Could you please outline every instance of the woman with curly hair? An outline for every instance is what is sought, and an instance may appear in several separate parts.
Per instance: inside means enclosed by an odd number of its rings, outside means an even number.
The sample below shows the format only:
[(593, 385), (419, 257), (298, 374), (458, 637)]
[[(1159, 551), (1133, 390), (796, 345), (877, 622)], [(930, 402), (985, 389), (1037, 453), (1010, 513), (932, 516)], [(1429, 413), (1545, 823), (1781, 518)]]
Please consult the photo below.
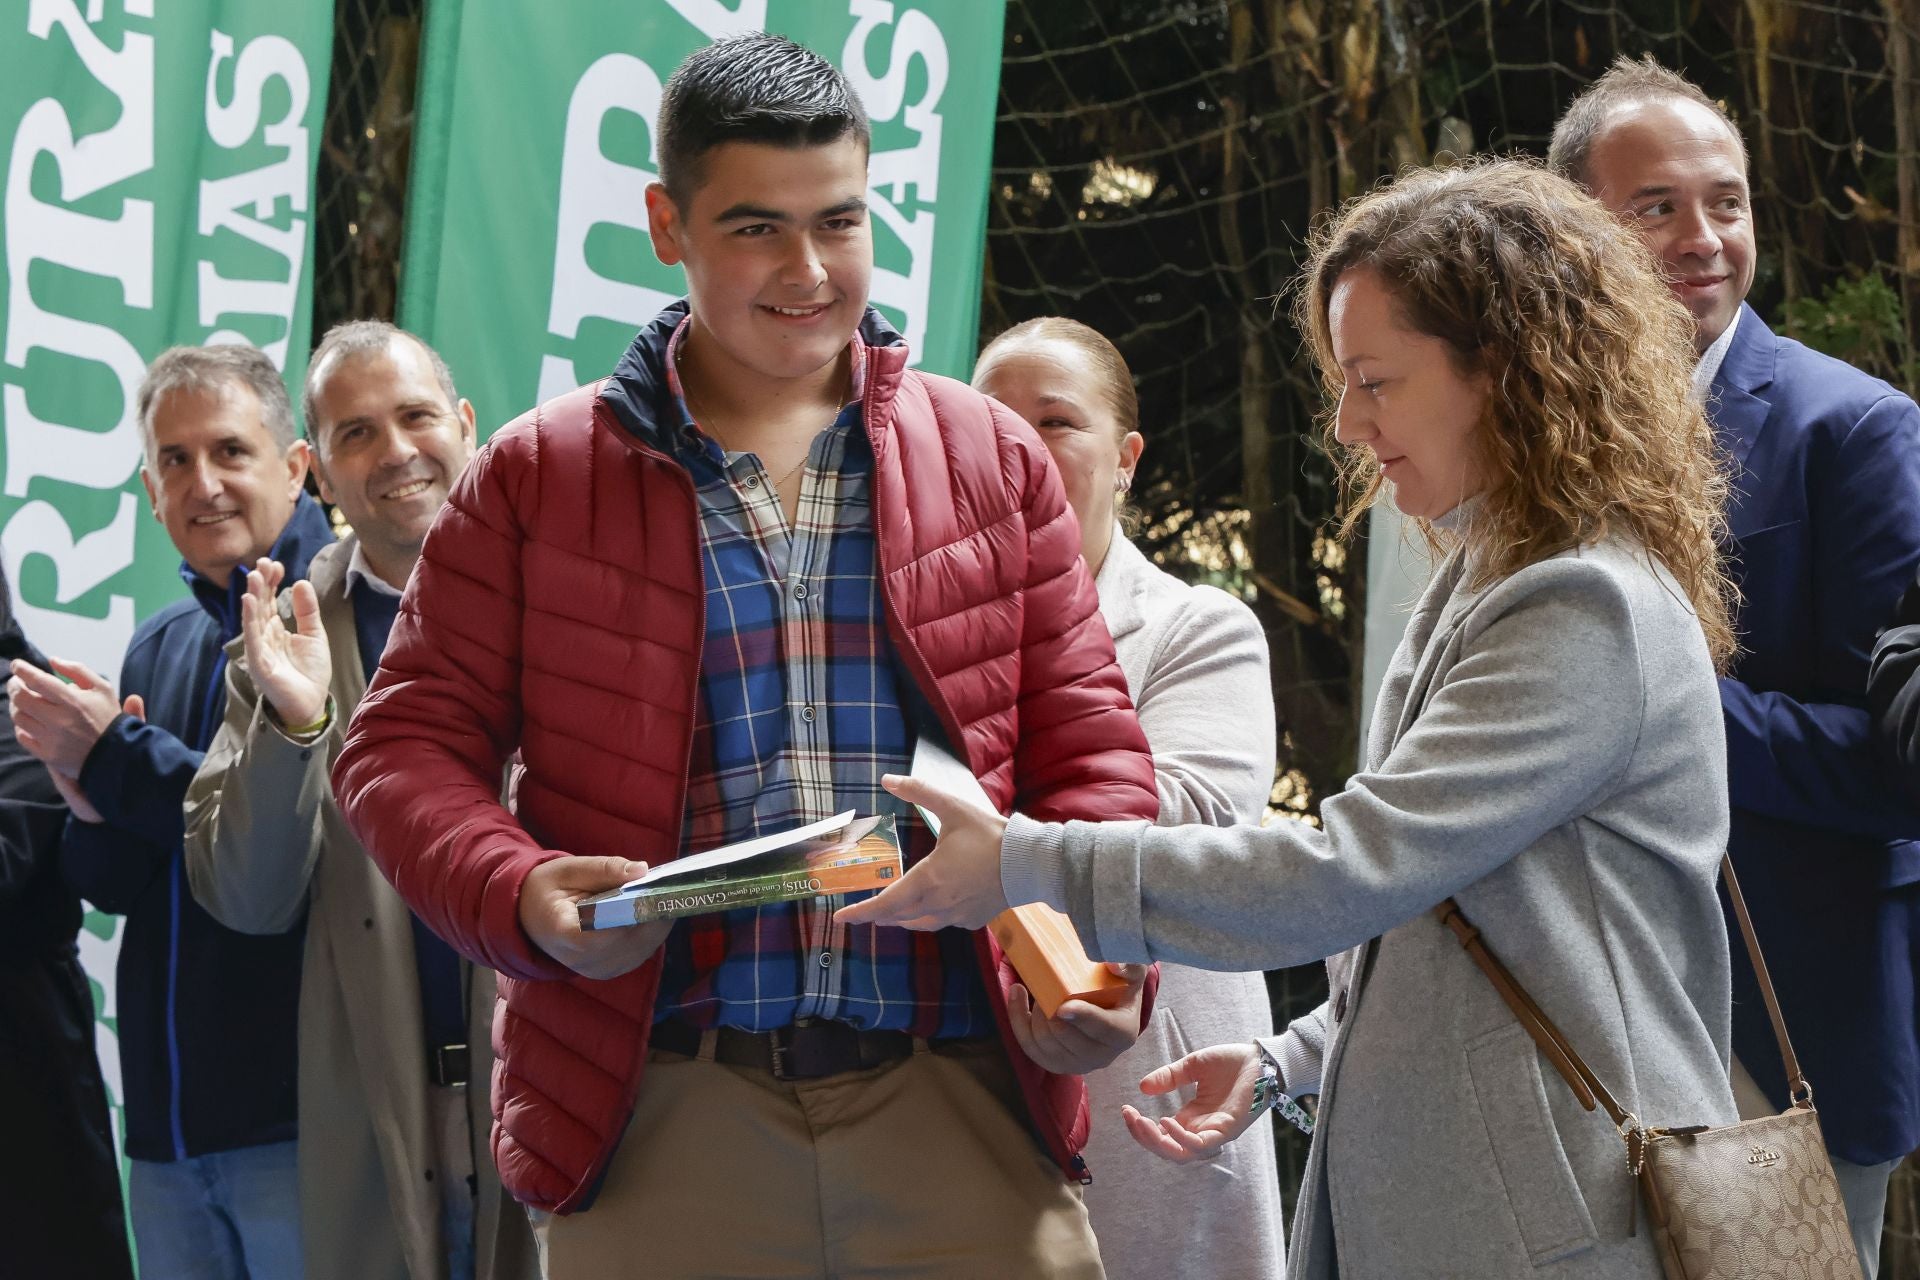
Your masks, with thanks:
[(1314, 237), (1296, 312), (1334, 405), (1327, 426), (1347, 490), (1346, 528), (1386, 490), (1444, 554), (1384, 678), (1360, 772), (1321, 805), (1320, 823), (1227, 828), (1010, 821), (903, 780), (897, 793), (942, 813), (941, 846), (894, 887), (841, 916), (921, 927), (982, 924), (1009, 903), (1044, 901), (1068, 913), (1095, 957), (1248, 970), (1328, 959), (1331, 1000), (1272, 1041), (1207, 1048), (1147, 1076), (1144, 1091), (1198, 1090), (1173, 1118), (1127, 1117), (1137, 1141), (1174, 1159), (1205, 1158), (1238, 1135), (1273, 1093), (1320, 1096), (1315, 1137), (1288, 1252), (1297, 1277), (1659, 1277), (1652, 1231), (1636, 1231), (1624, 1141), (1603, 1113), (1584, 1111), (1432, 908), (1451, 897), (1604, 1083), (1648, 1126), (1730, 1124), (1728, 944), (1715, 879), (1728, 828), (1723, 735), (1714, 671), (1731, 653), (1730, 588), (1716, 553), (1726, 486), (1700, 406), (1691, 395), (1692, 327), (1633, 233), (1572, 185), (1525, 162), (1501, 161), (1413, 173), (1349, 205)]

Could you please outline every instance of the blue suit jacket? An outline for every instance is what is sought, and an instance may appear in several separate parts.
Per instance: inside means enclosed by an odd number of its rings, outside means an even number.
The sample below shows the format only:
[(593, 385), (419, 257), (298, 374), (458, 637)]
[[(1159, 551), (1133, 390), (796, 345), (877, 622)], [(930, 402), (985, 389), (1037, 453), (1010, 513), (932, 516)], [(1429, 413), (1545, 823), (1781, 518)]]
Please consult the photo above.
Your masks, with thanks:
[[(1755, 312), (1743, 306), (1735, 337), (1714, 382), (1708, 408), (1718, 440), (1733, 462), (1732, 567), (1744, 595), (1737, 615), (1742, 651), (1722, 684), (1733, 813), (1730, 849), (1803, 1071), (1812, 1085), (1831, 1152), (1866, 1165), (1904, 1156), (1920, 1145), (1920, 1027), (1916, 1019), (1915, 946), (1920, 939), (1920, 841), (1920, 818), (1877, 751), (1865, 696), (1870, 650), (1920, 560), (1920, 411), (1906, 395), (1857, 369), (1774, 334)], [(1786, 1105), (1786, 1082), (1770, 1025), (1738, 934), (1734, 934), (1734, 1051), (1778, 1105)]]

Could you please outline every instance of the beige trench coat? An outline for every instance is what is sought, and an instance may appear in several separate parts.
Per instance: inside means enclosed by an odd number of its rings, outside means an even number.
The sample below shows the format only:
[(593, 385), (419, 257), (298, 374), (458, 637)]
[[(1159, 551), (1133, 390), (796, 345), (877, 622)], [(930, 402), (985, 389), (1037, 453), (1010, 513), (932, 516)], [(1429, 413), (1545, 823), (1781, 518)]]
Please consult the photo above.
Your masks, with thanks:
[[(186, 865), (194, 896), (216, 919), (236, 930), (272, 934), (308, 921), (299, 1014), (299, 1172), (307, 1280), (445, 1280), (430, 1085), (409, 911), (347, 828), (332, 798), (329, 769), (365, 686), (346, 574), (355, 543), (351, 536), (317, 555), (310, 571), (333, 661), (331, 728), (311, 745), (294, 743), (267, 717), (247, 671), (239, 639), (230, 644), (226, 717), (187, 796)], [(464, 963), (473, 1084), (463, 1091), (479, 1188), (475, 1211), (476, 1280), (514, 1280), (539, 1274), (525, 1213), (502, 1190), (490, 1155), (490, 1034), (496, 987), (493, 972)]]

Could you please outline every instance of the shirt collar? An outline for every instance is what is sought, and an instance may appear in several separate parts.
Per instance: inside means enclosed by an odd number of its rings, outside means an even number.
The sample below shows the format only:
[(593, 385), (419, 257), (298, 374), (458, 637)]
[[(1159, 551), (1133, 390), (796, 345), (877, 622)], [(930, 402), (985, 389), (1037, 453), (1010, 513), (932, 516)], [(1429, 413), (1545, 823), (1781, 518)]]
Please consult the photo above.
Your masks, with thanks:
[(399, 598), (404, 592), (388, 583), (373, 570), (364, 553), (364, 544), (355, 538), (351, 556), (345, 575), (346, 588), (349, 593), (362, 583), (375, 593), (392, 598)]
[(1428, 522), (1431, 526), (1444, 530), (1458, 536), (1463, 536), (1484, 500), (1484, 493), (1477, 493), (1465, 499), (1445, 513), (1432, 518)]
[(1129, 634), (1145, 623), (1142, 600), (1150, 574), (1160, 572), (1129, 539), (1123, 527), (1116, 520), (1106, 555), (1095, 577), (1095, 586), (1101, 612), (1113, 637), (1117, 639)]
[[(679, 373), (679, 358), (692, 318), (690, 311), (674, 329), (666, 350), (667, 383), (680, 417), (678, 436), (684, 440), (697, 438), (689, 435), (689, 429), (698, 428), (687, 402)], [(867, 344), (857, 329), (851, 336), (851, 384), (848, 405), (862, 401), (865, 392), (867, 357)]]
[(1697, 399), (1704, 402), (1731, 346), (1736, 329), (1740, 321), (1740, 310), (1736, 310), (1732, 319), (1722, 333), (1702, 355), (1693, 373), (1692, 388)]

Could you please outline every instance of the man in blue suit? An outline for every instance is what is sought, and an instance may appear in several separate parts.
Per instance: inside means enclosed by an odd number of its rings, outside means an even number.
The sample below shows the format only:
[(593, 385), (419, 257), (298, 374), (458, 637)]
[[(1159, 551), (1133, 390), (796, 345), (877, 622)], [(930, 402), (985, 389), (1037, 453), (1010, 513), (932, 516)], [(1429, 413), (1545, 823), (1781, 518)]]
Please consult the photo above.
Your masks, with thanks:
[[(1920, 408), (1890, 385), (1773, 332), (1744, 301), (1753, 279), (1755, 250), (1744, 144), (1729, 117), (1696, 86), (1651, 62), (1621, 60), (1569, 107), (1554, 131), (1549, 160), (1640, 230), (1697, 323), (1697, 385), (1733, 473), (1729, 558), (1743, 594), (1737, 618), (1743, 651), (1721, 682), (1733, 813), (1730, 848), (1803, 1070), (1813, 1086), (1863, 1264), (1874, 1276), (1889, 1176), (1920, 1141), (1920, 1027), (1916, 1026), (1914, 942), (1920, 917), (1920, 817), (1880, 764), (1865, 698), (1869, 650), (1920, 559)], [(1744, 949), (1734, 945), (1734, 1079), (1743, 1114), (1781, 1111), (1788, 1103), (1787, 1080)]]

